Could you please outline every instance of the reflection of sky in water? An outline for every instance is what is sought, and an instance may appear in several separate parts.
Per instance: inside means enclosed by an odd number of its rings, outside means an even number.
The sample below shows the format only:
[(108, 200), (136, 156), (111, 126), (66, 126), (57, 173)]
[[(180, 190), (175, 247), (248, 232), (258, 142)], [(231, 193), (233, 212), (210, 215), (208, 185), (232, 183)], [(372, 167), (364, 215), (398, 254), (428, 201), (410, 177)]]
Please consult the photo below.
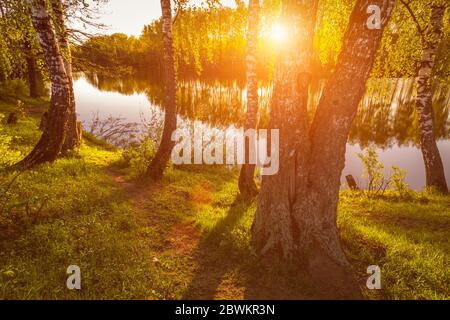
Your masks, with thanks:
[(130, 122), (141, 122), (140, 114), (142, 111), (145, 115), (149, 115), (149, 103), (145, 94), (141, 93), (136, 93), (129, 96), (114, 92), (103, 92), (94, 87), (84, 79), (80, 78), (74, 82), (74, 89), (76, 97), (77, 107), (77, 112), (81, 121), (85, 127), (91, 122), (93, 115), (98, 112), (100, 118), (105, 118), (111, 115), (116, 117), (121, 116), (125, 117)]
[[(145, 93), (135, 93), (130, 95), (126, 95), (115, 92), (107, 92), (101, 91), (89, 83), (84, 78), (80, 78), (74, 83), (77, 105), (77, 113), (86, 128), (91, 121), (94, 114), (98, 112), (100, 118), (105, 118), (111, 115), (116, 117), (121, 116), (127, 119), (128, 122), (141, 122), (141, 114), (148, 118), (153, 113), (161, 114), (159, 108), (154, 105), (151, 105)], [(406, 181), (412, 189), (421, 189), (425, 184), (425, 177), (424, 166), (421, 153), (417, 147), (405, 146), (399, 147), (395, 145), (393, 147), (385, 149), (378, 149), (380, 160), (384, 163), (386, 170), (386, 176), (389, 174), (391, 166), (395, 165), (408, 171)], [(345, 183), (345, 175), (351, 174), (355, 176), (362, 186), (365, 184), (360, 176), (363, 170), (362, 164), (357, 155), (361, 150), (358, 144), (352, 145), (348, 144), (346, 158), (346, 165), (343, 172), (342, 182)], [(446, 172), (447, 181), (450, 183), (450, 140), (445, 140), (438, 143)]]
[[(395, 146), (386, 150), (378, 149), (377, 152), (378, 152), (380, 161), (384, 163), (386, 170), (385, 177), (389, 175), (391, 166), (397, 166), (407, 171), (406, 181), (411, 188), (416, 189), (421, 189), (425, 184), (425, 170), (421, 152), (419, 148), (402, 146), (402, 147)], [(365, 181), (360, 177), (363, 171), (363, 166), (357, 154), (361, 152), (359, 145), (348, 145), (346, 155), (346, 165), (344, 169), (341, 181), (345, 184), (345, 176), (351, 174), (355, 176), (360, 185), (365, 186)], [(447, 182), (450, 182), (450, 140), (447, 140), (438, 142), (438, 145), (444, 165)]]

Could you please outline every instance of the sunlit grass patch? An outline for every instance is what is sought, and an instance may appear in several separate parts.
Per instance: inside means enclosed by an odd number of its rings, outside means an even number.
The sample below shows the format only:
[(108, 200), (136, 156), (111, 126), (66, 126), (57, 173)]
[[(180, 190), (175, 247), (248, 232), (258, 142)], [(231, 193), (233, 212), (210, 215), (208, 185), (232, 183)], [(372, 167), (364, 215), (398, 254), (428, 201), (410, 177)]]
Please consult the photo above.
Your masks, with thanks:
[[(129, 167), (124, 162), (124, 153), (87, 133), (81, 147), (50, 164), (45, 164), (23, 173), (0, 171), (0, 298), (37, 299), (166, 299), (259, 298), (292, 299), (321, 297), (322, 293), (304, 279), (295, 266), (273, 265), (271, 270), (260, 264), (251, 244), (251, 229), (256, 203), (243, 201), (239, 196), (237, 182), (239, 170), (222, 166), (170, 166), (161, 181), (151, 181), (137, 175), (139, 166)], [(341, 196), (338, 220), (344, 247), (364, 289), (367, 278), (366, 270), (369, 265), (380, 265), (382, 273), (382, 291), (364, 290), (366, 298), (411, 299), (449, 299), (450, 278), (448, 265), (449, 261), (450, 199), (432, 192), (414, 192), (402, 193), (389, 191), (375, 197), (361, 192), (344, 191)], [(37, 118), (22, 118), (16, 126), (2, 126), (5, 137), (14, 137), (15, 147), (6, 147), (23, 155), (32, 148), (40, 133)], [(82, 270), (82, 291), (71, 291), (66, 288), (67, 266), (77, 264)]]
[[(347, 192), (341, 196), (339, 220), (339, 224), (346, 250), (353, 260), (362, 279), (368, 279), (365, 270), (370, 265), (379, 265), (382, 272), (382, 289), (381, 293), (385, 298), (394, 299), (448, 299), (450, 295), (450, 274), (448, 266), (449, 261), (450, 245), (448, 238), (450, 227), (450, 201), (449, 197), (423, 193), (410, 200), (401, 200), (392, 201), (392, 197), (373, 199)], [(377, 293), (366, 290), (365, 292), (369, 298)]]

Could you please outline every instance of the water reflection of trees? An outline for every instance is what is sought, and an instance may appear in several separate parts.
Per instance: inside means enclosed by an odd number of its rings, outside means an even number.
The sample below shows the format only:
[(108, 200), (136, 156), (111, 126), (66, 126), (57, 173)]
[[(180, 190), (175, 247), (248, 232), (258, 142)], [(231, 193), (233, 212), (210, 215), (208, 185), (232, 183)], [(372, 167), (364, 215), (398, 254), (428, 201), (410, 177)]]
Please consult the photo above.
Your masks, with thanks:
[[(387, 148), (396, 144), (401, 145), (417, 144), (419, 135), (418, 122), (414, 103), (415, 92), (414, 79), (372, 79), (368, 85), (366, 94), (362, 101), (349, 136), (350, 143), (358, 143), (364, 146), (374, 143), (379, 147)], [(222, 127), (232, 124), (239, 126), (243, 125), (245, 117), (246, 91), (243, 85), (235, 81), (226, 82), (185, 80), (180, 82), (178, 90), (178, 106), (180, 115), (193, 120), (205, 121), (212, 126)], [(84, 76), (90, 83), (102, 91), (117, 92), (127, 95), (138, 93), (145, 93), (150, 103), (163, 109), (163, 89), (159, 83), (151, 79), (137, 78), (112, 79), (90, 74)], [(434, 81), (434, 106), (436, 122), (436, 134), (439, 139), (450, 139), (450, 84), (443, 81)], [(259, 91), (260, 97), (260, 127), (266, 127), (268, 122), (268, 113), (271, 95), (271, 86), (261, 86)], [(310, 88), (314, 93), (310, 101), (310, 113), (312, 117), (323, 87), (324, 81), (317, 81)]]
[[(350, 133), (350, 142), (354, 143), (358, 143), (365, 147), (372, 142), (383, 148), (389, 147), (395, 144), (400, 145), (417, 145), (419, 137), (418, 119), (415, 109), (415, 90), (414, 79), (372, 79), (368, 86), (367, 92), (362, 102)], [(449, 119), (450, 105), (450, 88), (447, 83), (437, 80), (434, 84), (434, 107), (436, 123), (436, 135), (438, 139), (446, 139), (450, 138), (450, 123)]]

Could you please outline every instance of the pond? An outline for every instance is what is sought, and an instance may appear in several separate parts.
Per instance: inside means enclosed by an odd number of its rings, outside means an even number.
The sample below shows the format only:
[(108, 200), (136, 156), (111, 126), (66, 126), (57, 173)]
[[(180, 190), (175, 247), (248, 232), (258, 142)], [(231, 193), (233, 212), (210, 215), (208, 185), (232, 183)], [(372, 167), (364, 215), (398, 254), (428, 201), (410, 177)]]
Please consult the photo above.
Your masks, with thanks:
[[(412, 189), (419, 190), (425, 186), (425, 171), (421, 152), (417, 145), (419, 134), (414, 104), (414, 79), (373, 79), (369, 82), (367, 92), (361, 104), (350, 134), (346, 155), (346, 165), (341, 179), (345, 185), (345, 175), (352, 174), (363, 187), (366, 181), (361, 177), (364, 169), (357, 154), (370, 145), (374, 145), (386, 169), (386, 177), (390, 172), (390, 168), (395, 165), (407, 171), (406, 181)], [(131, 139), (136, 133), (132, 130), (127, 131), (127, 124), (134, 124), (151, 135), (157, 136), (161, 129), (163, 110), (162, 106), (163, 92), (161, 85), (154, 81), (132, 77), (117, 79), (105, 78), (91, 74), (77, 74), (74, 84), (78, 115), (86, 130), (91, 130), (93, 119), (102, 120), (109, 119), (118, 122), (123, 126), (125, 132), (133, 132), (122, 140)], [(199, 121), (209, 128), (225, 128), (231, 125), (238, 127), (242, 126), (245, 116), (246, 89), (244, 85), (231, 81), (226, 83), (222, 82), (181, 81), (178, 89), (179, 113), (179, 122), (184, 125), (193, 121)], [(438, 144), (446, 172), (447, 181), (450, 185), (450, 85), (440, 82), (434, 85), (434, 98)], [(259, 90), (261, 115), (259, 121), (261, 128), (267, 123), (271, 91), (270, 86), (261, 86)], [(311, 115), (324, 86), (324, 82), (320, 81), (311, 86), (312, 97), (310, 103)]]

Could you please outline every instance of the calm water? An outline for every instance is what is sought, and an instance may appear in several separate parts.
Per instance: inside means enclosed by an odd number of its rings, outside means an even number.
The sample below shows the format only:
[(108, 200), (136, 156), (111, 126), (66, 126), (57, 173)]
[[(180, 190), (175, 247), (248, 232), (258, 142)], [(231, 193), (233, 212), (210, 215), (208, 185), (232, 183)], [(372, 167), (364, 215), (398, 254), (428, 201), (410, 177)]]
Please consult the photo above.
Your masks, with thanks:
[[(387, 176), (390, 172), (389, 168), (394, 165), (408, 171), (406, 181), (412, 189), (422, 189), (425, 183), (425, 172), (421, 153), (417, 146), (418, 129), (417, 124), (417, 117), (414, 110), (414, 92), (413, 79), (397, 80), (372, 80), (368, 87), (368, 92), (362, 102), (350, 134), (346, 157), (346, 162), (342, 182), (346, 174), (353, 174), (364, 187), (364, 182), (361, 176), (363, 168), (357, 154), (370, 144), (375, 144), (381, 161), (385, 164)], [(106, 79), (91, 75), (79, 75), (74, 84), (79, 117), (88, 131), (94, 118), (105, 119), (109, 117), (122, 118), (122, 123), (133, 123), (140, 124), (144, 121), (149, 126), (153, 128), (150, 133), (156, 135), (161, 126), (163, 90), (159, 85), (150, 81), (131, 78), (125, 79)], [(245, 88), (237, 83), (222, 84), (218, 82), (210, 83), (195, 81), (181, 82), (178, 94), (180, 121), (183, 126), (193, 120), (202, 121), (206, 127), (226, 127), (230, 125), (241, 126), (245, 118), (245, 107), (246, 93)], [(437, 123), (438, 144), (444, 164), (447, 180), (450, 184), (450, 86), (443, 84), (437, 84), (435, 90), (435, 108)], [(260, 96), (261, 124), (267, 123), (269, 102), (271, 91), (269, 87), (262, 87), (259, 92)], [(319, 99), (324, 83), (317, 83), (312, 88), (313, 94), (310, 103), (312, 110)]]

